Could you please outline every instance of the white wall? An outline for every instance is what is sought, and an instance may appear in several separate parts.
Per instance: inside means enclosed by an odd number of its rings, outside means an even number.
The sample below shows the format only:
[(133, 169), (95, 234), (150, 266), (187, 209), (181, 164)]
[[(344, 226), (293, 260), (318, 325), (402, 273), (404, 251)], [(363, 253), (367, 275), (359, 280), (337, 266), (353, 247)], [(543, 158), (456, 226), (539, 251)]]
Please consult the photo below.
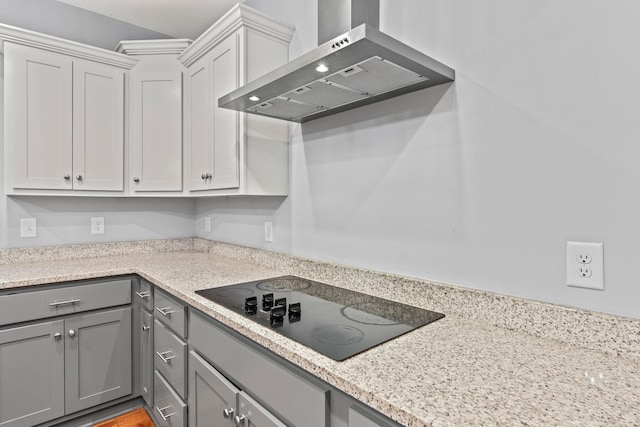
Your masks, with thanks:
[[(0, 194), (0, 248), (38, 246), (59, 244), (82, 243), (188, 237), (192, 237), (194, 232), (195, 201), (191, 200), (136, 199), (98, 198), (10, 197)], [(0, 22), (113, 50), (121, 39), (167, 38), (166, 36), (51, 0), (2, 0), (0, 11)], [(19, 238), (20, 218), (35, 217), (38, 221), (38, 238)], [(90, 235), (90, 220), (91, 216), (103, 216), (105, 220), (105, 235)], [(4, 145), (3, 136), (4, 130), (2, 103), (0, 103), (0, 147)], [(0, 68), (0, 99), (3, 99), (4, 85), (3, 68)], [(4, 188), (3, 173), (0, 173), (0, 188)], [(0, 148), (0, 165), (3, 165), (3, 150)]]
[[(290, 154), (291, 170), (290, 197), (278, 200), (248, 199), (198, 200), (196, 234), (205, 237), (534, 299), (640, 318), (637, 268), (640, 204), (638, 197), (640, 146), (640, 85), (637, 46), (640, 35), (640, 3), (629, 0), (539, 0), (484, 0), (462, 1), (436, 0), (382, 0), (381, 30), (452, 66), (457, 72), (456, 83), (432, 88), (291, 128)], [(568, 240), (605, 243), (605, 291), (572, 288), (565, 285), (565, 245)], [(290, 57), (295, 57), (316, 45), (315, 0), (250, 0), (246, 3), (298, 26)], [(274, 221), (274, 244), (262, 242), (262, 221)], [(203, 217), (211, 214), (214, 224), (211, 234), (203, 231)]]

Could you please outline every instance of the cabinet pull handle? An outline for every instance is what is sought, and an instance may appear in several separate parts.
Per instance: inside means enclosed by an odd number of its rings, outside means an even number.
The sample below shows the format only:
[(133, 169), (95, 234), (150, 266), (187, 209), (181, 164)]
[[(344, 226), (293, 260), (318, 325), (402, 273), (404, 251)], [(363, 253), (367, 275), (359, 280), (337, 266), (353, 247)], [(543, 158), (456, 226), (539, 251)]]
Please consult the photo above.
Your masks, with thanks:
[(54, 334), (54, 339), (57, 340), (61, 340), (62, 338), (62, 334), (58, 332)]
[(71, 178), (72, 177), (68, 174), (65, 174), (64, 177), (65, 180), (70, 180)]
[(134, 177), (133, 180), (135, 183), (139, 183), (140, 182), (140, 178), (138, 177)]
[(208, 179), (207, 178), (207, 174), (204, 174), (204, 172), (201, 176), (202, 180)]
[(239, 415), (241, 416), (236, 416), (234, 419), (234, 423), (236, 427), (239, 427), (243, 425), (246, 418), (245, 415)]
[(234, 412), (234, 409), (232, 408), (225, 408), (223, 411), (223, 417), (227, 419), (231, 417)]
[(76, 335), (76, 331), (75, 331), (72, 329), (71, 328), (68, 332), (68, 334), (70, 337), (74, 337)]
[[(156, 352), (156, 354), (160, 357), (162, 361), (168, 364), (170, 360), (176, 358), (177, 356), (173, 354), (172, 353), (169, 349), (168, 351), (160, 352)], [(164, 356), (168, 354), (172, 354), (169, 356)]]
[(144, 332), (148, 332), (150, 330), (150, 326), (145, 325), (143, 326), (142, 327), (142, 331)]
[(157, 405), (156, 408), (157, 411), (165, 422), (172, 416), (175, 415), (175, 412), (170, 413), (168, 414), (164, 414), (163, 411), (173, 408), (171, 406), (167, 406), (162, 408), (159, 408)]
[(54, 307), (61, 306), (59, 305), (75, 304), (80, 302), (80, 299), (69, 299), (71, 300), (61, 301), (55, 301), (49, 304), (49, 306)]
[(79, 175), (76, 176), (76, 178), (78, 181), (82, 181), (83, 180), (83, 176), (79, 174)]
[(142, 299), (144, 299), (150, 296), (150, 291), (147, 291), (143, 292), (135, 292), (137, 296), (141, 298)]
[(167, 317), (176, 312), (176, 310), (171, 310), (171, 307), (163, 307), (165, 308), (156, 307), (156, 310), (162, 314), (162, 315)]
[(206, 176), (207, 179), (212, 179), (213, 175), (211, 173), (207, 173)]

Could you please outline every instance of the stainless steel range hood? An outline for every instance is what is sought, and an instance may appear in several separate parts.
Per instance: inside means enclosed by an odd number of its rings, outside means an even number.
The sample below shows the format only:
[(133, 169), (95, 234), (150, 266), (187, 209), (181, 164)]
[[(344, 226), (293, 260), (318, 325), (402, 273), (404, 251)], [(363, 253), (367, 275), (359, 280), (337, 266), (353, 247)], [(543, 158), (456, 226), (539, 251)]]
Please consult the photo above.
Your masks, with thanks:
[(326, 39), (328, 34), (340, 28), (341, 21), (335, 18), (347, 16), (347, 31), (330, 39), (312, 51), (220, 98), (218, 102), (219, 107), (297, 122), (304, 122), (429, 87), (453, 81), (455, 76), (454, 70), (378, 30), (379, 0), (318, 0), (318, 27), (319, 41)]

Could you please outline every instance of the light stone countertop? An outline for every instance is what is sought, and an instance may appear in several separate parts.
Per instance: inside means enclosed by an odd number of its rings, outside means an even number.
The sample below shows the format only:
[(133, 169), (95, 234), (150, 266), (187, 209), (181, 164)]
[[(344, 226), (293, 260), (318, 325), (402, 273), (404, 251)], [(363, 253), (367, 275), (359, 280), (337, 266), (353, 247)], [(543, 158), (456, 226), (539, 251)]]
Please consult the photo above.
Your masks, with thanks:
[[(127, 274), (137, 274), (325, 381), (406, 426), (640, 426), (640, 361), (634, 357), (624, 357), (521, 331), (497, 326), (446, 310), (446, 304), (435, 301), (427, 288), (418, 291), (429, 297), (415, 305), (434, 305), (432, 309), (444, 312), (446, 317), (344, 361), (337, 362), (195, 294), (195, 290), (287, 274), (301, 275), (312, 280), (334, 278), (330, 283), (363, 291), (352, 284), (354, 279), (368, 277), (375, 273), (338, 266), (330, 272), (330, 264), (313, 263), (287, 256), (225, 245), (216, 246), (196, 241), (188, 251), (189, 244), (174, 252), (123, 253), (118, 255), (20, 262), (0, 263), (0, 290), (33, 285)], [(632, 344), (623, 345), (623, 354), (636, 354), (625, 349), (638, 340), (635, 320), (621, 319), (623, 330), (630, 330)], [(382, 289), (372, 282), (370, 292), (400, 301), (393, 289)], [(522, 311), (522, 303), (514, 300), (517, 311)], [(455, 288), (447, 288), (445, 294), (456, 293)]]

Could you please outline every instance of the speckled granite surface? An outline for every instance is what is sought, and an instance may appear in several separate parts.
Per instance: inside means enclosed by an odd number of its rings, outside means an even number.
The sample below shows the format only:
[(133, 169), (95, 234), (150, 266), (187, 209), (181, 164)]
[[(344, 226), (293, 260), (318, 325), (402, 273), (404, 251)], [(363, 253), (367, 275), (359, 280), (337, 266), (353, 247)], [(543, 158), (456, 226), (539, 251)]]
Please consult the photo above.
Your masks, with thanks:
[[(46, 256), (44, 260), (19, 263), (20, 256), (13, 255), (13, 261), (0, 266), (0, 288), (5, 288), (131, 273), (139, 274), (225, 324), (404, 425), (411, 426), (483, 426), (487, 425), (578, 426), (640, 426), (640, 392), (639, 321), (598, 314), (350, 268), (240, 247), (195, 239), (182, 242), (178, 252), (167, 252), (171, 244), (154, 243), (157, 253), (147, 250), (137, 251), (120, 244), (121, 253), (109, 256), (107, 251), (94, 258), (58, 260)], [(336, 362), (195, 294), (194, 290), (274, 276), (283, 274), (295, 274), (443, 312), (447, 317), (342, 362)], [(606, 343), (605, 352), (588, 348)], [(499, 321), (483, 313), (485, 309), (500, 317)]]

